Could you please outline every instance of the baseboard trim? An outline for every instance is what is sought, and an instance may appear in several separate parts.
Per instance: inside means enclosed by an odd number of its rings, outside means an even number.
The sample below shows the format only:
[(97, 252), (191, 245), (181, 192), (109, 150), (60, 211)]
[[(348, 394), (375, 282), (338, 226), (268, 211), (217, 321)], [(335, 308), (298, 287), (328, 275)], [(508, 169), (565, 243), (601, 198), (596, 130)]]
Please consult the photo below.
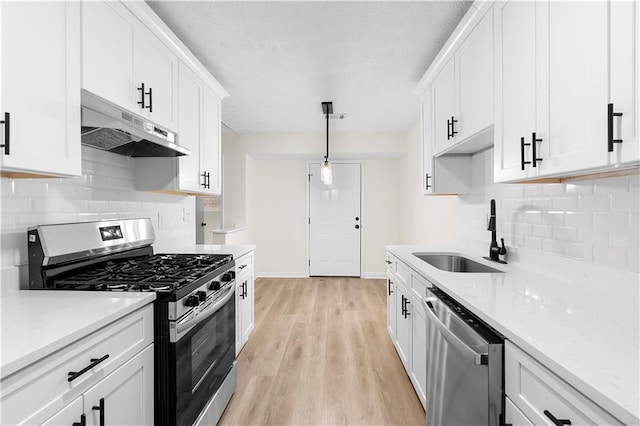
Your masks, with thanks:
[(376, 272), (366, 272), (368, 273), (364, 273), (362, 277), (364, 279), (385, 279), (387, 278), (386, 273)]
[(307, 278), (310, 276), (304, 272), (256, 272), (256, 278)]

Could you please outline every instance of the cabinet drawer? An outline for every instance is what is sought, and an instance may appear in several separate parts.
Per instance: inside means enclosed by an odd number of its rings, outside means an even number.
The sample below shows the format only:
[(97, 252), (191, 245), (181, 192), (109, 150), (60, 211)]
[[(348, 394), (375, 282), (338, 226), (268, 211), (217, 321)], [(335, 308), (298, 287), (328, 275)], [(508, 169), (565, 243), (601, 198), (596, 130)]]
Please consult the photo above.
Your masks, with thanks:
[(236, 260), (236, 270), (238, 274), (243, 273), (245, 272), (246, 268), (253, 266), (253, 251), (249, 253), (245, 255), (244, 255)]
[(430, 283), (422, 277), (416, 273), (412, 271), (411, 274), (411, 290), (414, 296), (417, 300), (421, 302), (424, 297), (426, 297), (426, 290), (430, 285)]
[[(2, 424), (22, 424), (26, 422), (32, 423), (36, 419), (46, 419), (63, 408), (82, 393), (105, 377), (153, 342), (153, 305), (149, 305), (73, 343), (2, 380)], [(69, 383), (68, 372), (79, 372), (92, 364), (91, 359), (100, 359), (109, 356), (75, 379)]]
[(505, 416), (506, 420), (505, 423), (514, 426), (534, 426), (515, 405), (509, 398), (505, 398)]
[(610, 425), (623, 424), (595, 404), (568, 384), (514, 345), (507, 341), (505, 345), (505, 380), (506, 394), (527, 418), (535, 424), (554, 424), (545, 412), (546, 410), (557, 419), (570, 420), (573, 425), (594, 425), (603, 424)]

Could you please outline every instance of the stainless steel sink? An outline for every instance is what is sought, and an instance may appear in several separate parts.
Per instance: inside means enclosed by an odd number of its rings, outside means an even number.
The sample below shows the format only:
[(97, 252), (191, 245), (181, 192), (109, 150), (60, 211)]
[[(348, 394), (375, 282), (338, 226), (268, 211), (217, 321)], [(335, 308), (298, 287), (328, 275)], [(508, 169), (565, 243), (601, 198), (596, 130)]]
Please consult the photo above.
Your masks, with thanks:
[(438, 269), (451, 272), (466, 273), (504, 273), (502, 271), (480, 263), (455, 253), (413, 253), (414, 256)]

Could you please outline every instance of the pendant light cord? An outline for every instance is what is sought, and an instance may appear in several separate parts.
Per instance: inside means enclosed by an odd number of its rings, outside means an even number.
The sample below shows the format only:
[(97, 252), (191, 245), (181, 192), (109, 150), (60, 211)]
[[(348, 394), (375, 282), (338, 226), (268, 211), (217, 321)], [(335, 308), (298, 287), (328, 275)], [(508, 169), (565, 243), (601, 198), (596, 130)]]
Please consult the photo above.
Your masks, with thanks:
[(328, 160), (329, 150), (329, 115), (327, 111), (326, 118), (326, 151), (325, 162), (329, 161)]

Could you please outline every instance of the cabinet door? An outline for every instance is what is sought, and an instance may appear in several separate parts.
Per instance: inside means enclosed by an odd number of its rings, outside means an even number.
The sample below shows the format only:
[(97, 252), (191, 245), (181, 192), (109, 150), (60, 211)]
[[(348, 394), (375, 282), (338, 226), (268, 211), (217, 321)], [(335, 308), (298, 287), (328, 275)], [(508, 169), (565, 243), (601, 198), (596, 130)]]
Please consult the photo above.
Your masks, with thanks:
[(388, 332), (392, 340), (395, 340), (396, 318), (396, 284), (394, 279), (392, 275), (389, 275), (387, 279), (387, 320), (387, 326)]
[(71, 425), (75, 423), (81, 423), (81, 417), (83, 414), (83, 397), (79, 396), (61, 410), (46, 421), (40, 424), (43, 426), (48, 426)]
[(23, 172), (44, 175), (81, 175), (80, 113), (80, 7), (78, 2), (0, 2), (1, 40), (1, 81), (0, 120), (10, 122), (0, 125), (2, 143), (9, 146), (0, 149), (2, 175), (6, 176), (14, 172)]
[(411, 350), (411, 376), (414, 387), (423, 406), (426, 410), (426, 389), (427, 363), (426, 359), (427, 345), (426, 315), (421, 304), (417, 305), (412, 304), (410, 309), (411, 313), (411, 335), (412, 339)]
[(204, 87), (203, 118), (202, 126), (203, 130), (201, 144), (200, 170), (207, 175), (207, 184), (206, 193), (217, 194), (221, 194), (221, 101), (212, 90), (205, 86)]
[(421, 124), (422, 144), (422, 193), (426, 195), (433, 193), (434, 178), (433, 155), (433, 110), (431, 100), (431, 88), (429, 88), (426, 95), (422, 101), (422, 120)]
[(194, 191), (202, 191), (202, 179), (200, 169), (200, 144), (202, 129), (201, 116), (201, 112), (203, 100), (202, 81), (180, 61), (179, 74), (179, 97), (178, 101), (179, 123), (179, 144), (187, 148), (191, 151), (191, 155), (179, 157), (179, 188), (183, 190)]
[(244, 346), (248, 340), (248, 339), (254, 328), (254, 275), (253, 270), (251, 267), (249, 272), (245, 274), (242, 280), (244, 284), (244, 297), (242, 300), (242, 309), (241, 313), (242, 317), (241, 321), (242, 327), (242, 345)]
[(407, 293), (401, 285), (396, 285), (395, 287), (397, 292), (396, 297), (396, 327), (395, 340), (397, 351), (406, 370), (410, 372), (411, 339), (411, 315), (403, 315), (405, 305), (407, 300)]
[(533, 426), (534, 424), (525, 417), (522, 413), (509, 398), (505, 398), (505, 424), (509, 424), (513, 426)]
[[(455, 113), (455, 85), (454, 62), (453, 57), (442, 69), (432, 85), (432, 90), (434, 114), (433, 113), (434, 120), (433, 124), (434, 130), (434, 153), (437, 154), (452, 145), (456, 139), (455, 137), (449, 137), (450, 133), (450, 122)], [(455, 126), (459, 123), (454, 123), (454, 128), (457, 129)]]
[[(536, 129), (536, 2), (507, 1), (494, 4), (494, 29), (495, 110), (494, 177), (496, 181), (506, 181), (526, 178), (533, 168), (529, 164), (522, 171), (521, 138), (525, 138), (528, 144), (531, 133)], [(531, 146), (526, 146), (524, 153), (525, 161), (531, 161)]]
[(154, 421), (154, 346), (150, 345), (84, 394), (84, 407), (88, 426), (100, 425), (100, 403), (103, 399), (105, 424), (118, 425), (153, 425)]
[(610, 73), (610, 101), (614, 106), (614, 111), (622, 113), (622, 117), (614, 119), (614, 138), (623, 140), (621, 144), (616, 143), (610, 160), (611, 164), (637, 163), (640, 159), (640, 113), (639, 76), (640, 32), (638, 26), (640, 19), (640, 7), (636, 1), (610, 1), (610, 7)]
[[(537, 137), (541, 139), (539, 146), (541, 161), (539, 176), (563, 173), (604, 166), (608, 164), (606, 114), (608, 99), (608, 3), (603, 1), (574, 3), (550, 1), (538, 3), (541, 18), (536, 29), (538, 46), (544, 47), (537, 59), (539, 68), (548, 70), (548, 80), (537, 84), (537, 103), (544, 108), (548, 104), (548, 113), (538, 118)], [(545, 46), (549, 52), (544, 52)]]
[(488, 12), (460, 47), (455, 55), (455, 69), (457, 81), (459, 108), (455, 129), (460, 133), (455, 137), (461, 141), (477, 133), (493, 124), (493, 40), (492, 13)]
[(141, 26), (135, 35), (135, 48), (134, 52), (136, 71), (136, 87), (144, 82), (147, 94), (151, 89), (151, 94), (145, 96), (145, 101), (149, 108), (141, 109), (141, 114), (147, 116), (154, 122), (173, 130), (177, 130), (177, 90), (178, 61), (177, 56), (145, 27)]
[(135, 17), (119, 2), (90, 1), (81, 3), (82, 11), (82, 88), (133, 112), (140, 113), (140, 106), (136, 103), (141, 100), (142, 93), (136, 89), (139, 82), (134, 81), (134, 34), (136, 30), (136, 24)]

